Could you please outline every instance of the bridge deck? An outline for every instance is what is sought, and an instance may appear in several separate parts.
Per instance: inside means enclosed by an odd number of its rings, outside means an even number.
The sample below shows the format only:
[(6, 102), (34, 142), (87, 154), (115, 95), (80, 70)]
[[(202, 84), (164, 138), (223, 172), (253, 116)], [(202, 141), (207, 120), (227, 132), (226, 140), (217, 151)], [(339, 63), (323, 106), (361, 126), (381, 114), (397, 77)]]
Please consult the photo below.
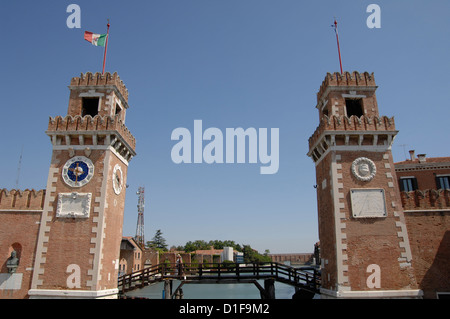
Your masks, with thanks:
[(118, 283), (119, 292), (124, 293), (136, 289), (142, 288), (152, 283), (158, 282), (169, 279), (176, 279), (191, 283), (230, 283), (234, 282), (245, 283), (253, 282), (260, 279), (271, 279), (309, 291), (313, 293), (318, 293), (321, 281), (320, 276), (316, 268), (310, 267), (296, 268), (273, 262), (269, 263), (257, 264), (212, 263), (213, 264), (184, 264), (181, 270), (174, 264), (164, 263), (119, 277)]

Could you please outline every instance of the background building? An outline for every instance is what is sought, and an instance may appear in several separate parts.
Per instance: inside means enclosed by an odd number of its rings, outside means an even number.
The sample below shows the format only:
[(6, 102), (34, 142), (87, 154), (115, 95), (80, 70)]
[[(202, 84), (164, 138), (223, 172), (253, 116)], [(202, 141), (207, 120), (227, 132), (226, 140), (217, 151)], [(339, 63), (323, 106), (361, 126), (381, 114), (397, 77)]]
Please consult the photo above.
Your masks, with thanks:
[(450, 257), (450, 189), (449, 185), (450, 173), (450, 157), (428, 157), (424, 154), (415, 155), (415, 151), (410, 151), (411, 156), (409, 160), (395, 163), (395, 169), (400, 187), (402, 204), (404, 211), (413, 257), (412, 262), (419, 287), (424, 293), (424, 298), (450, 298), (450, 269), (449, 265)]

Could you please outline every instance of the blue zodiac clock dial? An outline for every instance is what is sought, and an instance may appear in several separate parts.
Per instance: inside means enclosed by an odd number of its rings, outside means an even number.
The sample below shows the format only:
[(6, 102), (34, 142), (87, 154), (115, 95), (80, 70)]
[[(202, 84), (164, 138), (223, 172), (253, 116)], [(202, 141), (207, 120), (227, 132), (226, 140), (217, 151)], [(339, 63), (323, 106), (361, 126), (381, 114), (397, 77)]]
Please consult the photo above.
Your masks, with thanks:
[(72, 187), (80, 187), (86, 185), (91, 179), (94, 173), (94, 166), (91, 160), (83, 156), (77, 156), (68, 160), (65, 164), (62, 171), (62, 176), (65, 183)]

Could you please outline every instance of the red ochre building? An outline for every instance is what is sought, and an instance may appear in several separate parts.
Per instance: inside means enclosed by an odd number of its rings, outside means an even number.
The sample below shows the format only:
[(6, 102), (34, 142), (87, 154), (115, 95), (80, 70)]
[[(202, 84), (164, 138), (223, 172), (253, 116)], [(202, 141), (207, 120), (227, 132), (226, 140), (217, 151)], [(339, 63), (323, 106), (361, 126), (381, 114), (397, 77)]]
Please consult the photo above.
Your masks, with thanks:
[[(439, 298), (450, 294), (450, 200), (449, 195), (450, 157), (435, 158), (412, 154), (410, 160), (394, 163), (391, 152), (392, 143), (397, 132), (393, 118), (379, 115), (375, 94), (376, 86), (373, 74), (353, 72), (327, 74), (318, 93), (319, 126), (309, 141), (309, 154), (316, 166), (319, 231), (323, 298)], [(120, 273), (127, 273), (158, 263), (158, 257), (140, 249), (131, 237), (122, 237), (122, 229), (126, 179), (128, 163), (135, 154), (135, 139), (125, 126), (125, 113), (128, 108), (128, 91), (116, 73), (94, 74), (88, 72), (71, 80), (68, 114), (50, 119), (46, 133), (50, 138), (53, 150), (46, 190), (0, 190), (0, 299), (42, 298), (117, 298), (117, 278)], [(362, 196), (371, 196), (372, 210), (368, 210)]]

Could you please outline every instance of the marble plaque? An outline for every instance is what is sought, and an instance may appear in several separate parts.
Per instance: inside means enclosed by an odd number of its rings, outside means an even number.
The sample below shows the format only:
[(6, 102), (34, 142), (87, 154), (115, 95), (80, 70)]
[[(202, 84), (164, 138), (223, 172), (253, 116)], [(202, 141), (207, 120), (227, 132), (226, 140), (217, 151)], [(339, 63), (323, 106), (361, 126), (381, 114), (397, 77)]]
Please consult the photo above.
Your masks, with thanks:
[(90, 210), (92, 193), (58, 193), (58, 203), (57, 208), (56, 217), (75, 218), (88, 218)]
[(352, 216), (355, 218), (373, 218), (386, 217), (387, 213), (385, 199), (384, 189), (353, 189), (350, 192), (351, 194)]

